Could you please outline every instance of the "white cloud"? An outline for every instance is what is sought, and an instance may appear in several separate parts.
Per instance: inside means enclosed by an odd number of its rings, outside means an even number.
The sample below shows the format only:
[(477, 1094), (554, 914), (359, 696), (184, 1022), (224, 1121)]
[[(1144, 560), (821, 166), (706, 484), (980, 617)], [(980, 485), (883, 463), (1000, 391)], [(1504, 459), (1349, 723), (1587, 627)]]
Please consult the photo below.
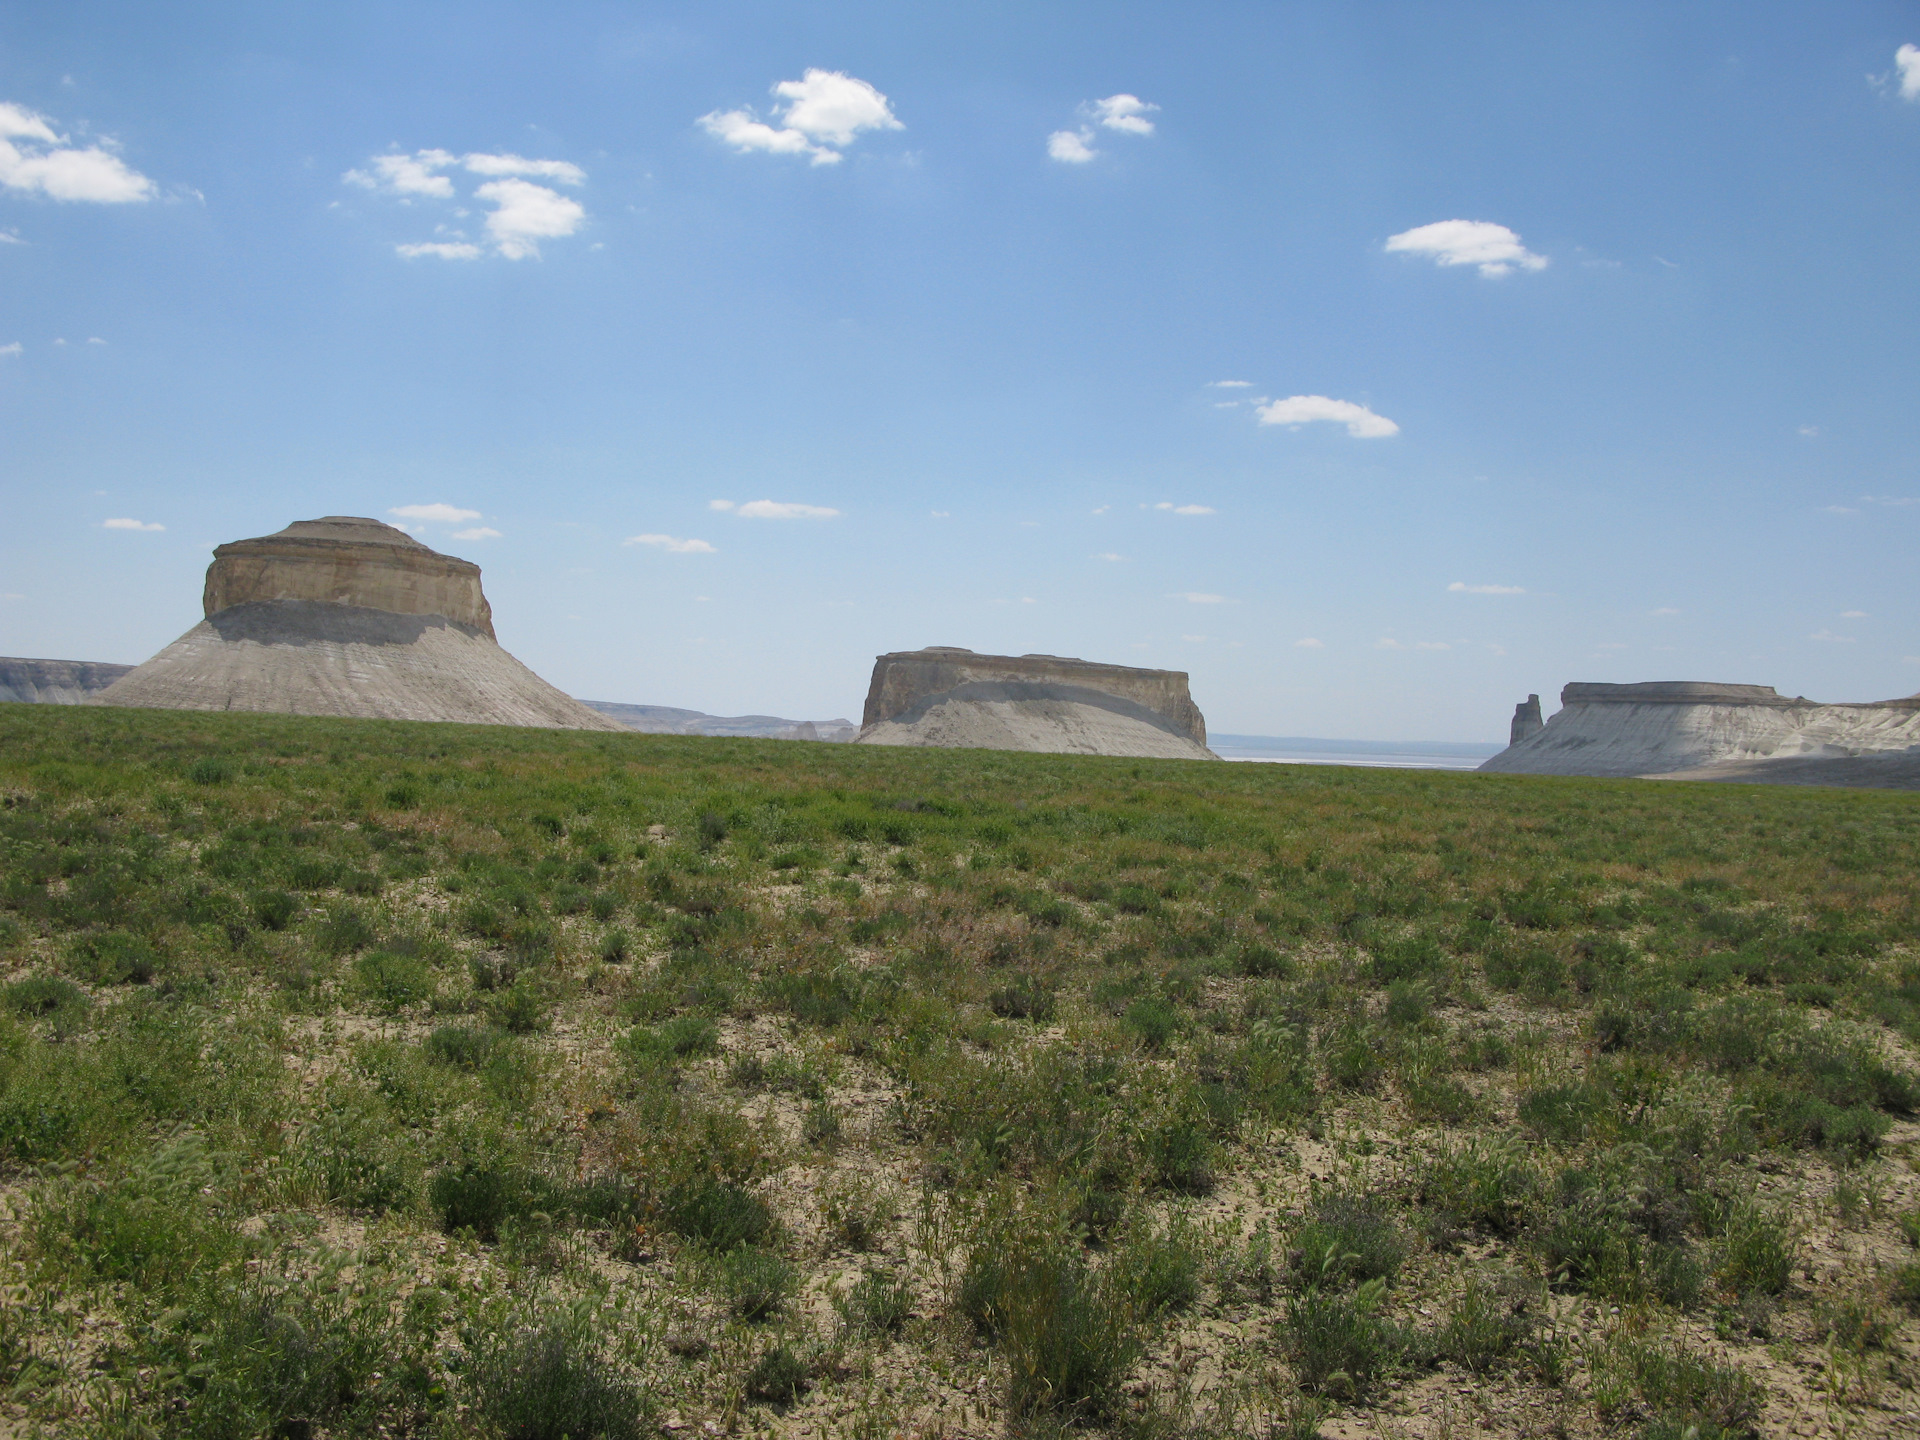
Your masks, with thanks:
[(1324, 421), (1345, 424), (1350, 435), (1356, 438), (1381, 438), (1396, 435), (1400, 427), (1394, 422), (1357, 403), (1316, 395), (1297, 395), (1273, 401), (1257, 408), (1260, 425), (1296, 425)]
[(587, 216), (583, 206), (551, 189), (521, 179), (511, 178), (487, 182), (476, 189), (475, 198), (496, 205), (485, 222), (500, 254), (509, 259), (538, 258), (538, 240), (572, 235)]
[(1208, 382), (1209, 388), (1237, 389), (1252, 388), (1252, 382), (1241, 380), (1219, 380), (1221, 381)]
[(797, 503), (760, 500), (746, 503), (738, 507), (736, 513), (747, 518), (787, 519), (804, 518), (836, 518), (840, 513), (837, 509)]
[(1856, 643), (1856, 638), (1835, 634), (1824, 628), (1808, 637), (1816, 642), (1849, 644)]
[(1392, 637), (1383, 637), (1376, 642), (1376, 648), (1397, 651), (1413, 650), (1426, 651), (1451, 651), (1452, 645), (1447, 642), (1416, 642), (1409, 646)]
[(1293, 642), (1296, 648), (1315, 649), (1325, 648), (1323, 642), (1316, 638), (1306, 637)]
[(1184, 634), (1180, 637), (1182, 641), (1192, 643), (1202, 643), (1206, 641), (1208, 637), (1202, 634)]
[(1110, 505), (1104, 504), (1093, 509), (1090, 513), (1094, 515), (1098, 515), (1106, 513), (1110, 510)]
[(724, 512), (735, 509), (734, 502), (724, 499), (715, 499), (708, 502), (711, 510)]
[(566, 161), (547, 159), (530, 159), (513, 154), (470, 153), (462, 157), (461, 164), (470, 173), (489, 176), (537, 176), (570, 185), (584, 184), (586, 173), (578, 166)]
[(104, 346), (108, 343), (102, 337), (89, 337), (86, 342), (89, 346)]
[(1180, 592), (1167, 597), (1195, 604), (1215, 604), (1224, 603), (1226, 598), (1221, 595), (1202, 592)]
[(1803, 425), (1798, 428), (1797, 433), (1801, 436), (1807, 438), (1812, 438), (1817, 437), (1820, 433), (1820, 427), (1813, 425)]
[(482, 252), (479, 246), (466, 242), (424, 242), (395, 245), (396, 253), (403, 258), (433, 257), (450, 260), (469, 260), (479, 258)]
[(930, 518), (951, 518), (951, 512), (943, 510), (935, 510), (930, 512)]
[(128, 167), (117, 155), (99, 145), (79, 149), (67, 143), (67, 137), (57, 134), (49, 118), (15, 104), (0, 101), (0, 185), (62, 201), (101, 203), (145, 202), (157, 192), (153, 182)]
[[(441, 172), (459, 167), (472, 174), (497, 177), (475, 187), (472, 199), (492, 207), (486, 214), (486, 226), (495, 253), (507, 259), (538, 258), (540, 240), (574, 235), (587, 216), (583, 206), (550, 188), (519, 177), (532, 175), (570, 185), (584, 184), (586, 172), (570, 162), (505, 154), (472, 153), (461, 157), (439, 148), (373, 157), (365, 169), (349, 170), (342, 178), (347, 182), (410, 202), (414, 199), (456, 200), (453, 178)], [(452, 240), (396, 244), (396, 254), (406, 259), (429, 257), (450, 260), (479, 259), (483, 249), (442, 225), (441, 234), (452, 233)]]
[(1891, 507), (1908, 507), (1920, 505), (1920, 497), (1876, 496), (1862, 496), (1862, 503)]
[(1859, 513), (1858, 508), (1838, 505), (1829, 505), (1822, 507), (1823, 512), (1844, 515), (1853, 515)]
[(431, 504), (415, 504), (389, 508), (388, 513), (402, 518), (437, 524), (453, 525), (482, 518), (480, 512), (435, 502)]
[(1497, 277), (1511, 273), (1515, 267), (1536, 272), (1549, 264), (1547, 258), (1527, 251), (1514, 231), (1496, 223), (1455, 219), (1428, 224), (1389, 237), (1385, 250), (1431, 256), (1439, 266), (1477, 265), (1482, 276)]
[(1112, 563), (1124, 562), (1130, 558), (1114, 552), (1104, 552), (1094, 555), (1093, 558)]
[(1841, 618), (1854, 619), (1869, 618), (1867, 612), (1856, 610), (1851, 610), (1841, 613)]
[(1155, 128), (1152, 122), (1144, 118), (1146, 114), (1161, 109), (1158, 105), (1142, 101), (1131, 94), (1122, 93), (1091, 102), (1091, 109), (1100, 124), (1109, 129), (1143, 136), (1152, 134)]
[(444, 199), (454, 197), (452, 179), (436, 172), (457, 164), (457, 158), (447, 151), (435, 148), (421, 150), (413, 154), (390, 154), (374, 157), (369, 161), (370, 171), (357, 169), (346, 172), (342, 178), (348, 183), (402, 197), (421, 196)]
[(498, 538), (502, 538), (502, 532), (490, 527), (480, 526), (460, 530), (453, 532), (452, 539), (466, 541), (474, 541)]
[(16, 231), (8, 230), (0, 230), (0, 244), (10, 244), (23, 245), (28, 243), (21, 238)]
[(1100, 153), (1090, 145), (1093, 135), (1092, 129), (1083, 128), (1079, 130), (1063, 130), (1052, 132), (1047, 140), (1047, 152), (1050, 158), (1064, 163), (1083, 164), (1092, 160)]
[(159, 523), (144, 523), (136, 519), (128, 518), (111, 518), (103, 521), (103, 527), (112, 530), (155, 532), (164, 531), (166, 527)]
[(705, 130), (744, 153), (756, 150), (779, 154), (808, 154), (814, 166), (839, 163), (841, 152), (861, 131), (905, 128), (891, 110), (887, 97), (867, 82), (840, 72), (809, 68), (800, 80), (779, 81), (771, 92), (787, 104), (774, 107), (780, 128), (764, 123), (749, 109), (710, 112), (697, 121)]
[(1472, 584), (1456, 581), (1447, 586), (1448, 592), (1487, 595), (1517, 595), (1527, 593), (1523, 587), (1494, 584)]
[(1159, 502), (1154, 505), (1154, 509), (1187, 516), (1210, 515), (1217, 513), (1213, 507), (1196, 504), (1175, 505), (1171, 502)]
[(623, 545), (643, 545), (661, 549), (678, 554), (708, 554), (717, 553), (716, 548), (706, 541), (698, 539), (684, 539), (665, 534), (642, 534), (630, 537), (623, 541)]
[(0, 347), (0, 356), (20, 356), (23, 352), (23, 345), (16, 341)]
[(1896, 52), (1895, 63), (1900, 75), (1900, 94), (1903, 99), (1911, 101), (1920, 100), (1920, 46), (1908, 43), (1900, 46)]

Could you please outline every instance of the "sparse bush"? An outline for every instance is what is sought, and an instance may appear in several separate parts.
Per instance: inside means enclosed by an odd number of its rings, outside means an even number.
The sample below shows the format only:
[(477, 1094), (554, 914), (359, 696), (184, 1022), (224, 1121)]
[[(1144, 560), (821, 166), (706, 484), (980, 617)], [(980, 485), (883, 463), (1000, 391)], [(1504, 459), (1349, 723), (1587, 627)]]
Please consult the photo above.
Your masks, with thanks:
[(774, 1232), (774, 1220), (764, 1201), (744, 1188), (729, 1181), (706, 1176), (681, 1183), (668, 1191), (664, 1203), (665, 1216), (675, 1232), (720, 1252), (765, 1241)]
[(1405, 1256), (1405, 1241), (1398, 1226), (1369, 1198), (1337, 1190), (1319, 1198), (1307, 1222), (1292, 1237), (1292, 1268), (1297, 1287), (1335, 1289), (1393, 1277)]
[(744, 1321), (755, 1322), (770, 1318), (781, 1310), (798, 1283), (798, 1277), (792, 1265), (779, 1255), (751, 1244), (742, 1244), (726, 1252), (719, 1260), (719, 1278), (730, 1312)]
[(465, 1377), (475, 1418), (508, 1440), (636, 1440), (647, 1430), (643, 1392), (604, 1358), (591, 1321), (579, 1314), (550, 1316), (500, 1333), (481, 1333), (468, 1342), (474, 1357)]
[(1312, 1287), (1290, 1299), (1280, 1329), (1280, 1342), (1293, 1364), (1296, 1380), (1304, 1391), (1355, 1400), (1367, 1394), (1396, 1361), (1402, 1344), (1398, 1330), (1378, 1313), (1384, 1296), (1384, 1280), (1374, 1278), (1354, 1290)]
[(843, 1293), (835, 1296), (833, 1303), (847, 1329), (855, 1334), (868, 1335), (884, 1334), (899, 1328), (911, 1309), (911, 1290), (909, 1278), (875, 1267), (863, 1272), (860, 1280)]
[(361, 955), (353, 962), (356, 986), (378, 1012), (392, 1014), (430, 998), (435, 988), (432, 974), (427, 965), (418, 958), (374, 949)]
[(744, 1389), (750, 1399), (776, 1405), (791, 1404), (807, 1390), (807, 1371), (805, 1365), (784, 1345), (775, 1345), (761, 1354), (745, 1379)]
[(1757, 1295), (1774, 1296), (1784, 1292), (1790, 1281), (1798, 1250), (1789, 1223), (1749, 1200), (1736, 1203), (1722, 1218), (1712, 1275), (1718, 1284), (1738, 1297)]
[(68, 947), (65, 966), (77, 978), (92, 985), (147, 984), (161, 968), (161, 957), (152, 944), (141, 936), (125, 932), (111, 931), (79, 937)]

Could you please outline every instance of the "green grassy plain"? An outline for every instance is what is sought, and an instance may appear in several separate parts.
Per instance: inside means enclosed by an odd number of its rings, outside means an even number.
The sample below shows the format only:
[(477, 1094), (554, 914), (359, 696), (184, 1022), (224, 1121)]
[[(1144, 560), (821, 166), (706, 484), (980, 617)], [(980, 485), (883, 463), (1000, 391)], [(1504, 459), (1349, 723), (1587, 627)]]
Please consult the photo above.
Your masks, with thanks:
[(1263, 1436), (1912, 1435), (1919, 1427), (1920, 801), (1906, 794), (1124, 760), (61, 707), (0, 707), (0, 1425), (57, 1436), (490, 1436), (522, 1440), (680, 1434)]

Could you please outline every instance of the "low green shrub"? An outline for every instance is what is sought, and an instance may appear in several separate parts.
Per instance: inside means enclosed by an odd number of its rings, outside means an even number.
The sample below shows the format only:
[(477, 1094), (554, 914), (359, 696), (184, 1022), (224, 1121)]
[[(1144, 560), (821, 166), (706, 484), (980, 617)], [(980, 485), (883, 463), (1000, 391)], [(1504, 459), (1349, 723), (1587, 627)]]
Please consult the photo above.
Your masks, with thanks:
[(745, 1378), (744, 1391), (750, 1399), (773, 1405), (787, 1405), (798, 1399), (808, 1388), (807, 1368), (786, 1345), (776, 1345), (761, 1353)]
[(474, 1419), (506, 1440), (637, 1440), (651, 1430), (644, 1392), (606, 1359), (591, 1319), (577, 1312), (538, 1318), (500, 1332), (482, 1332), (467, 1339), (472, 1358), (463, 1379)]
[(1397, 1272), (1407, 1250), (1401, 1229), (1372, 1198), (1344, 1191), (1332, 1191), (1318, 1198), (1306, 1222), (1292, 1235), (1292, 1272), (1296, 1288), (1338, 1290), (1374, 1280), (1387, 1281)]
[(911, 1289), (909, 1277), (878, 1268), (867, 1269), (855, 1284), (834, 1297), (834, 1306), (848, 1331), (860, 1335), (881, 1335), (895, 1330), (903, 1323), (911, 1308)]
[(763, 1200), (738, 1184), (706, 1174), (673, 1186), (665, 1194), (663, 1208), (668, 1223), (676, 1233), (723, 1253), (741, 1246), (762, 1244), (775, 1233), (774, 1217)]
[(742, 1320), (754, 1323), (768, 1319), (780, 1312), (797, 1286), (799, 1278), (793, 1266), (780, 1255), (751, 1244), (741, 1244), (723, 1254), (718, 1261), (718, 1279), (730, 1313)]
[(1279, 1344), (1292, 1363), (1297, 1384), (1306, 1392), (1344, 1399), (1361, 1399), (1391, 1370), (1400, 1357), (1403, 1341), (1398, 1329), (1379, 1314), (1386, 1281), (1374, 1278), (1354, 1289), (1311, 1287), (1293, 1296), (1279, 1325)]

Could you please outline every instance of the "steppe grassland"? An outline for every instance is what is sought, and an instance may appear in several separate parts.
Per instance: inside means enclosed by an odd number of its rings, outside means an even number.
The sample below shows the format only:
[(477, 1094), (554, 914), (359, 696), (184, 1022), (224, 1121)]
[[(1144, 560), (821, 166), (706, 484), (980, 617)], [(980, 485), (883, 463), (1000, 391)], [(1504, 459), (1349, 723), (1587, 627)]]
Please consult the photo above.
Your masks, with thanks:
[(0, 706), (0, 1193), (5, 1195), (0, 1385), (19, 1431), (103, 1436), (819, 1434), (1466, 1435), (1914, 1434), (1920, 1299), (1920, 1080), (1920, 802), (1888, 794), (1078, 758), (94, 709)]

